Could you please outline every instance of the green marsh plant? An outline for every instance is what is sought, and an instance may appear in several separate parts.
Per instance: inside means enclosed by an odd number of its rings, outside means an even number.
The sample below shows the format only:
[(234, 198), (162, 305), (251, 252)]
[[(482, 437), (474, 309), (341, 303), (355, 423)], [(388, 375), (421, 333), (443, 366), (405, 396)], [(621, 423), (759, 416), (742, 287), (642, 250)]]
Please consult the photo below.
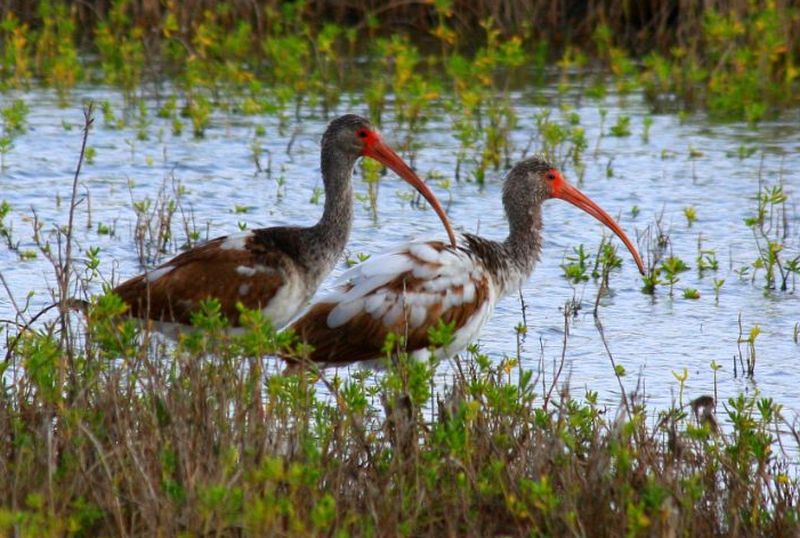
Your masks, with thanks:
[[(132, 207), (136, 217), (133, 237), (141, 267), (148, 267), (159, 264), (167, 256), (181, 249), (191, 247), (200, 240), (200, 234), (195, 225), (193, 213), (185, 208), (183, 200), (186, 189), (173, 175), (165, 179), (154, 198), (148, 197), (138, 200), (132, 200)], [(181, 226), (185, 242), (178, 244), (174, 228), (177, 223)], [(133, 199), (133, 190), (130, 195)]]
[(754, 283), (758, 274), (763, 273), (764, 285), (765, 290), (778, 289), (782, 291), (788, 291), (790, 282), (794, 288), (795, 277), (800, 273), (800, 253), (796, 253), (798, 245), (792, 244), (790, 235), (789, 196), (782, 184), (770, 185), (763, 182), (759, 171), (759, 187), (756, 197), (756, 215), (745, 218), (744, 224), (752, 230), (757, 250), (757, 256), (750, 265), (752, 269), (751, 279)]
[(565, 278), (574, 284), (590, 280), (589, 261), (590, 255), (585, 249), (584, 245), (580, 244), (578, 247), (573, 247), (573, 254), (565, 256), (565, 262), (561, 266)]
[(0, 107), (0, 174), (6, 169), (6, 155), (10, 153), (13, 148), (13, 142), (15, 138), (26, 130), (26, 119), (29, 112), (29, 108), (23, 99), (16, 99), (6, 106)]
[[(757, 353), (756, 352), (756, 341), (762, 330), (758, 324), (753, 325), (747, 332), (747, 336), (744, 335), (741, 311), (738, 317), (738, 326), (739, 332), (737, 340), (737, 344), (739, 364), (743, 375), (748, 378), (753, 378), (755, 370)], [(742, 345), (745, 345), (745, 352), (742, 351)]]
[(42, 0), (37, 7), (37, 13), (42, 22), (42, 26), (37, 33), (34, 54), (34, 59), (37, 71), (44, 78), (44, 82), (55, 89), (62, 105), (66, 105), (68, 93), (82, 77), (82, 68), (75, 39), (76, 24), (75, 10), (66, 3), (60, 0)]

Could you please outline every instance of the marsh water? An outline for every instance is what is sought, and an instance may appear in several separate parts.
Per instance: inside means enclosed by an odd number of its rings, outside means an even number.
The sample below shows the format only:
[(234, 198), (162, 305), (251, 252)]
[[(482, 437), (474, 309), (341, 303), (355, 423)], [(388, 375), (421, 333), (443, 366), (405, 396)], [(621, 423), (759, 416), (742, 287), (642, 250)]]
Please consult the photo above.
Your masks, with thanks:
[[(785, 260), (800, 255), (800, 113), (793, 111), (754, 127), (743, 123), (714, 123), (703, 115), (652, 114), (641, 94), (611, 95), (598, 100), (536, 87), (512, 95), (519, 122), (513, 134), (512, 163), (534, 137), (531, 152), (538, 147), (535, 116), (550, 108), (553, 121), (562, 121), (566, 107), (578, 114), (589, 144), (580, 188), (619, 220), (630, 236), (637, 237), (660, 216), (673, 253), (692, 267), (680, 275), (671, 298), (668, 286), (659, 286), (653, 296), (641, 292), (642, 282), (628, 253), (621, 247), (622, 269), (611, 274), (611, 292), (601, 299), (600, 316), (611, 353), (628, 374), (622, 380), (629, 391), (642, 383), (648, 401), (663, 408), (679, 398), (675, 373), (687, 372), (685, 399), (715, 392), (711, 361), (718, 363), (717, 390), (721, 400), (743, 391), (757, 391), (800, 413), (800, 346), (796, 332), (800, 317), (800, 299), (790, 278), (788, 291), (765, 290), (763, 273), (739, 275), (757, 256), (756, 240), (743, 219), (755, 216), (759, 181), (782, 185), (789, 195)], [(148, 97), (146, 122), (138, 121), (139, 109), (129, 110), (127, 128), (106, 126), (99, 111), (88, 141), (94, 154), (80, 175), (80, 203), (76, 213), (78, 269), (90, 247), (100, 247), (100, 276), (92, 281), (93, 291), (99, 291), (103, 280), (116, 282), (142, 271), (134, 237), (136, 201), (157, 199), (160, 191), (177, 200), (186, 217), (204, 238), (262, 226), (314, 223), (320, 212), (319, 140), (328, 118), (306, 107), (281, 130), (275, 116), (244, 116), (215, 112), (203, 138), (194, 138), (188, 124), (181, 135), (173, 135), (169, 119), (157, 118), (158, 99)], [(580, 243), (594, 254), (603, 232), (601, 225), (569, 204), (551, 200), (545, 207), (544, 247), (540, 263), (521, 291), (528, 329), (519, 349), (525, 368), (543, 369), (548, 379), (562, 355), (565, 303), (574, 299), (582, 305), (570, 322), (562, 380), (569, 380), (574, 395), (597, 390), (601, 401), (617, 405), (620, 389), (592, 315), (598, 285), (593, 280), (573, 285), (563, 275), (561, 265)], [(13, 206), (5, 225), (11, 225), (20, 252), (35, 251), (32, 222), (34, 210), (45, 231), (66, 223), (71, 185), (81, 143), (82, 101), (107, 102), (119, 117), (125, 106), (117, 90), (95, 86), (75, 89), (64, 107), (48, 89), (6, 94), (3, 99), (23, 98), (30, 109), (25, 132), (15, 138), (0, 177), (0, 198)], [(489, 171), (484, 185), (454, 177), (458, 141), (452, 134), (452, 114), (437, 106), (414, 141), (420, 145), (413, 162), (446, 206), (455, 227), (501, 240), (507, 231), (500, 199), (503, 170)], [(413, 203), (410, 188), (390, 172), (379, 180), (376, 215), (368, 202), (368, 187), (359, 172), (354, 181), (358, 195), (348, 257), (379, 252), (414, 237), (444, 237), (434, 213)], [(53, 269), (41, 254), (25, 259), (5, 246), (0, 249), (0, 268), (18, 306), (32, 290), (30, 313), (50, 303), (55, 281)], [(478, 343), (496, 361), (518, 354), (516, 326), (524, 320), (519, 296), (502, 300)], [(738, 345), (740, 316), (745, 337), (756, 324), (762, 330), (755, 342), (757, 364), (752, 380), (734, 375), (734, 357), (747, 353), (745, 344)], [(720, 269), (699, 274), (696, 267), (699, 235), (704, 249), (714, 250)], [(395, 129), (390, 102), (382, 130), (389, 144), (400, 147), (406, 131)], [(345, 112), (367, 113), (359, 94), (346, 95), (331, 116)], [(180, 210), (174, 216), (170, 255), (187, 241)], [(621, 114), (630, 117), (631, 136), (608, 136), (609, 128)], [(0, 293), (0, 319), (14, 319), (14, 307), (6, 292)], [(695, 207), (697, 219), (690, 227), (683, 212), (687, 206)], [(684, 288), (697, 288), (700, 299), (683, 298)], [(647, 141), (642, 136), (647, 117), (653, 118)], [(725, 279), (715, 301), (713, 279)], [(565, 176), (576, 182), (576, 170), (568, 163)], [(333, 274), (319, 292), (328, 289)]]

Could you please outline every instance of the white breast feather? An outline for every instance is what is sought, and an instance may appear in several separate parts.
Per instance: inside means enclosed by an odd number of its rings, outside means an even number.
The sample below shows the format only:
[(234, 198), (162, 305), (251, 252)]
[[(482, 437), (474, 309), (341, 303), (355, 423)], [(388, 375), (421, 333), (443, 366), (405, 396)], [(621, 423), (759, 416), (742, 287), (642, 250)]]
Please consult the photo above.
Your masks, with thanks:
[(379, 319), (383, 317), (386, 313), (394, 304), (394, 296), (389, 297), (387, 296), (379, 308), (372, 313), (372, 317), (375, 319)]
[[(484, 303), (469, 319), (465, 325), (455, 331), (452, 342), (445, 348), (438, 348), (433, 351), (433, 355), (438, 358), (443, 358), (454, 355), (464, 350), (468, 344), (476, 339), (485, 323), (492, 316), (496, 296), (495, 292), (490, 285), (489, 295)], [(430, 356), (431, 352), (427, 349), (412, 350), (411, 355), (418, 360), (425, 360)]]
[(304, 306), (308, 300), (309, 291), (300, 278), (295, 275), (283, 275), (283, 282), (271, 300), (262, 311), (265, 317), (269, 318), (276, 329), (285, 326), (297, 313)]
[(442, 299), (442, 306), (444, 312), (456, 305), (461, 304), (461, 292), (452, 289), (448, 289), (445, 295)]
[[(472, 267), (472, 260), (469, 256), (465, 255), (463, 251), (454, 251), (449, 249), (442, 251), (439, 259), (439, 263), (445, 266), (455, 265), (466, 268), (466, 266)], [(469, 262), (466, 265), (465, 262)]]

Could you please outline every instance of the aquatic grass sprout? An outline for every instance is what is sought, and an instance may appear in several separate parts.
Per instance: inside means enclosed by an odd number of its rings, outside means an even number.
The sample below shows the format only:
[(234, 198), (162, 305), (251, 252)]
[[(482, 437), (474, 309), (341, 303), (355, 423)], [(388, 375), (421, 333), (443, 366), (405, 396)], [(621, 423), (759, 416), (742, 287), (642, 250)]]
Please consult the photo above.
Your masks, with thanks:
[(685, 299), (689, 299), (693, 300), (700, 299), (700, 292), (695, 288), (684, 288), (683, 292), (683, 296)]
[(617, 118), (616, 123), (610, 127), (610, 135), (618, 137), (625, 137), (631, 135), (630, 124), (630, 117), (626, 115), (622, 115)]
[(757, 256), (750, 265), (752, 269), (751, 279), (754, 283), (757, 275), (763, 271), (764, 279), (765, 290), (777, 289), (788, 291), (790, 278), (794, 288), (794, 280), (800, 268), (800, 253), (791, 254), (798, 251), (798, 245), (791, 243), (790, 222), (787, 204), (789, 197), (782, 184), (774, 185), (765, 184), (759, 173), (759, 188), (756, 198), (756, 215), (744, 218), (744, 224), (752, 230), (756, 245)]
[(688, 228), (691, 228), (693, 223), (697, 220), (697, 212), (695, 206), (688, 206), (683, 209), (684, 215), (686, 219)]
[(661, 262), (661, 271), (664, 276), (664, 282), (670, 286), (670, 295), (671, 297), (674, 285), (679, 281), (678, 274), (690, 270), (689, 266), (681, 259), (675, 256), (669, 256)]
[(561, 265), (565, 277), (572, 282), (576, 283), (589, 280), (589, 276), (588, 272), (589, 266), (588, 261), (591, 255), (586, 252), (583, 243), (577, 247), (573, 247), (573, 254), (565, 257), (567, 263)]
[[(751, 327), (748, 332), (746, 338), (743, 334), (742, 316), (740, 312), (738, 319), (739, 331), (739, 335), (737, 339), (738, 355), (739, 363), (741, 367), (742, 374), (749, 378), (753, 378), (756, 364), (756, 348), (755, 344), (757, 339), (761, 332), (761, 327), (757, 324)], [(746, 344), (746, 352), (742, 354), (742, 344)]]
[(13, 141), (19, 135), (25, 132), (25, 124), (29, 109), (24, 100), (20, 99), (16, 99), (8, 105), (0, 108), (0, 175), (6, 169), (6, 156), (10, 153), (13, 148)]

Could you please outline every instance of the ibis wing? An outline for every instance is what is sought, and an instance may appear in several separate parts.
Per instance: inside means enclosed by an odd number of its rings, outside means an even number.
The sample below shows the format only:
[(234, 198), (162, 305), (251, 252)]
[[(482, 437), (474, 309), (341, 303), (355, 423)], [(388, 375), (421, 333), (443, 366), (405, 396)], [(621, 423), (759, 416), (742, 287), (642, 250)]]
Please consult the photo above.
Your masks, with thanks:
[(211, 297), (220, 300), (222, 312), (233, 326), (238, 322), (237, 301), (251, 309), (263, 309), (285, 283), (285, 273), (280, 270), (285, 254), (279, 251), (263, 251), (252, 240), (252, 235), (243, 234), (215, 239), (185, 252), (158, 267), (124, 282), (113, 290), (129, 305), (129, 314), (135, 317), (188, 324), (200, 301)]
[(345, 363), (380, 358), (387, 336), (392, 333), (403, 337), (409, 352), (429, 348), (428, 330), (440, 320), (453, 324), (455, 331), (473, 328), (477, 319), (477, 329), (484, 322), (493, 301), (490, 296), (493, 292), (487, 273), (466, 251), (452, 249), (440, 242), (424, 242), (411, 244), (395, 252), (372, 258), (343, 274), (339, 291), (315, 304), (290, 326), (313, 350), (308, 358), (320, 363)]

